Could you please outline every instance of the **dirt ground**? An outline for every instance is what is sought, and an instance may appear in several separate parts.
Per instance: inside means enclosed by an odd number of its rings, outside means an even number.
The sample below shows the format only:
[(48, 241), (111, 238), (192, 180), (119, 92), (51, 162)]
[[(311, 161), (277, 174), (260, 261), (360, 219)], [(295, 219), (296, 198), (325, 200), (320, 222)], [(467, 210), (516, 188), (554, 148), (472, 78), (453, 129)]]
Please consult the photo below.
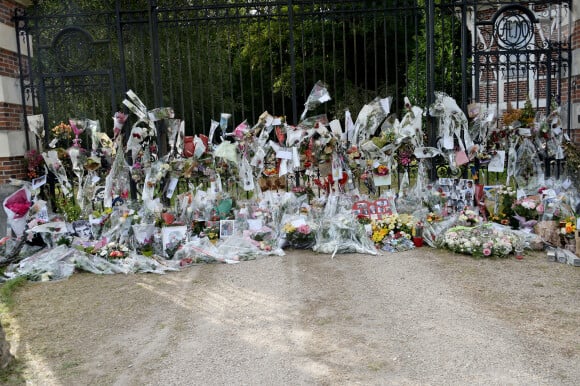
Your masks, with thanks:
[(289, 384), (346, 385), (484, 384), (489, 385), (577, 385), (580, 379), (580, 268), (548, 261), (544, 252), (529, 253), (524, 259), (482, 260), (423, 247), (414, 251), (376, 256), (344, 255), (331, 256), (294, 251), (282, 257), (269, 257), (233, 265), (198, 265), (164, 275), (101, 276), (79, 272), (66, 281), (28, 284), (15, 294), (16, 305), (11, 315), (4, 315), (12, 351), (23, 365), (24, 371), (12, 382), (39, 385), (273, 385)]

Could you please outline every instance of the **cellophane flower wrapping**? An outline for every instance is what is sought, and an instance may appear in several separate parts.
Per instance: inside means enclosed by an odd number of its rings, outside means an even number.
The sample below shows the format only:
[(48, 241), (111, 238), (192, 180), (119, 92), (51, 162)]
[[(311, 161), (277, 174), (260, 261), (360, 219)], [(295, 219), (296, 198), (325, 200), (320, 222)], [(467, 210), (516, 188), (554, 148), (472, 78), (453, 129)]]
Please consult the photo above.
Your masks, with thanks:
[(282, 256), (285, 254), (281, 247), (279, 246), (275, 231), (271, 228), (267, 226), (261, 226), (263, 227), (252, 229), (249, 228), (243, 231), (243, 236), (246, 240), (250, 240), (251, 243), (261, 251), (269, 255), (275, 255)]
[(376, 255), (377, 251), (374, 245), (368, 236), (363, 225), (358, 222), (350, 212), (344, 212), (330, 217), (324, 217), (320, 220), (319, 227), (316, 234), (316, 243), (312, 249), (316, 252), (330, 254), (334, 255), (338, 253), (358, 253)]
[(133, 224), (132, 228), (134, 243), (134, 248), (137, 252), (142, 254), (146, 253), (153, 252), (154, 235), (156, 230), (155, 224), (145, 224)]
[(182, 245), (180, 249), (173, 255), (173, 260), (186, 261), (190, 263), (237, 263), (241, 261), (253, 260), (259, 256), (272, 255), (277, 255), (281, 256), (285, 253), (276, 247), (269, 250), (265, 250), (248, 238), (234, 235), (227, 238), (214, 245), (207, 237), (198, 238), (194, 237), (188, 242)]
[(107, 228), (102, 230), (102, 237), (103, 237), (110, 242), (115, 242), (121, 244), (128, 244), (131, 233), (132, 219), (128, 214), (131, 211), (125, 207), (114, 207), (107, 223)]
[(32, 205), (31, 194), (30, 190), (25, 187), (17, 190), (6, 198), (3, 203), (3, 207), (7, 217), (7, 223), (18, 238), (22, 235), (26, 226), (27, 215)]
[(51, 151), (41, 153), (44, 159), (49, 171), (53, 173), (56, 177), (59, 183), (62, 192), (65, 197), (70, 197), (72, 193), (72, 188), (67, 176), (66, 171), (62, 163), (58, 157), (58, 152), (54, 150), (49, 150)]
[(117, 151), (110, 170), (105, 180), (104, 206), (108, 208), (112, 207), (113, 199), (120, 196), (124, 196), (128, 195), (130, 183), (130, 168), (126, 162), (122, 150), (122, 139), (120, 136), (117, 140), (116, 145)]
[(539, 154), (532, 141), (528, 138), (524, 138), (521, 144), (517, 150), (517, 161), (514, 170), (514, 176), (519, 188), (529, 192), (536, 192), (544, 183), (544, 173), (542, 167), (542, 162), (539, 156)]
[(443, 235), (446, 231), (456, 225), (458, 217), (458, 214), (454, 214), (444, 218), (438, 218), (437, 221), (427, 221), (424, 223), (423, 234), (423, 239), (426, 244), (436, 249), (438, 241)]
[(78, 268), (86, 270), (90, 272), (103, 274), (122, 273), (126, 272), (103, 259), (64, 245), (62, 245), (53, 249), (43, 250), (23, 260), (16, 265), (10, 266), (6, 273), (7, 277), (15, 277), (24, 276), (33, 281), (46, 281), (59, 280), (67, 278), (73, 274), (78, 263)]
[(282, 222), (282, 226), (281, 230), (282, 234), (282, 245), (284, 248), (303, 249), (311, 249), (316, 244), (316, 237), (317, 225), (310, 219), (303, 215), (284, 215)]

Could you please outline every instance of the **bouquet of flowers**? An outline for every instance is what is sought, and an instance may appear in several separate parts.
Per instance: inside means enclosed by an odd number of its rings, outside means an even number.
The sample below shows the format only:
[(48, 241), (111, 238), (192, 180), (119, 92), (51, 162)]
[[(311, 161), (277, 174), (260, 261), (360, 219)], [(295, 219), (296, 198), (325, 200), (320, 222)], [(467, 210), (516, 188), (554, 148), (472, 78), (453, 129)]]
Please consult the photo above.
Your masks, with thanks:
[(514, 218), (519, 222), (518, 229), (530, 229), (537, 223), (544, 211), (544, 207), (541, 201), (537, 197), (529, 196), (515, 201), (513, 205)]
[(217, 242), (219, 235), (220, 230), (219, 229), (219, 225), (211, 224), (213, 225), (209, 225), (200, 233), (199, 237), (208, 237), (209, 240), (213, 243)]
[(63, 147), (67, 147), (71, 145), (74, 134), (71, 126), (61, 121), (59, 124), (53, 127), (50, 131), (50, 136), (51, 142), (55, 145), (60, 142)]
[(412, 240), (411, 242), (413, 229), (417, 221), (414, 217), (408, 214), (393, 214), (387, 216), (380, 220), (372, 222), (372, 233), (371, 238), (377, 248), (390, 251), (401, 251), (411, 249), (414, 247)]
[(312, 200), (315, 196), (314, 192), (310, 186), (296, 186), (292, 188), (292, 192), (298, 197), (306, 195), (308, 197), (308, 201)]
[(388, 175), (389, 171), (389, 169), (386, 165), (379, 163), (377, 163), (375, 167), (373, 169), (373, 173), (376, 175), (380, 176), (384, 176)]
[(336, 253), (359, 253), (376, 254), (376, 248), (369, 238), (363, 225), (351, 215), (347, 213), (340, 213), (330, 216), (325, 216), (321, 221), (316, 237), (316, 244), (313, 249), (315, 252), (332, 254), (333, 258)]
[(132, 227), (134, 238), (134, 245), (137, 252), (145, 256), (150, 256), (153, 254), (154, 250), (153, 246), (154, 242), (155, 224), (133, 224)]
[(475, 257), (506, 257), (514, 251), (514, 247), (519, 241), (516, 235), (510, 232), (501, 232), (489, 226), (467, 227), (460, 226), (449, 229), (438, 242), (438, 246), (459, 253), (471, 255)]
[(538, 219), (543, 212), (543, 206), (539, 199), (532, 196), (529, 196), (515, 201), (513, 205), (513, 209), (516, 214), (521, 216), (527, 219)]
[(285, 235), (285, 238), (289, 247), (297, 249), (309, 249), (313, 247), (315, 243), (315, 233), (313, 227), (307, 223), (303, 223), (298, 225), (294, 222), (286, 222), (283, 227), (282, 230)]
[(31, 149), (25, 153), (25, 158), (24, 158), (27, 171), (28, 178), (33, 179), (39, 177), (42, 172), (42, 166), (44, 163), (44, 159), (41, 153), (34, 149)]
[(489, 219), (494, 222), (500, 223), (503, 225), (510, 225), (515, 226), (517, 222), (513, 217), (514, 213), (514, 209), (513, 208), (516, 197), (516, 191), (511, 187), (502, 185), (495, 190), (495, 200), (486, 199), (486, 208), (490, 214)]
[(429, 223), (438, 222), (443, 220), (443, 218), (440, 214), (432, 212), (429, 212), (426, 217), (425, 220)]
[(575, 238), (576, 226), (576, 221), (575, 217), (572, 216), (567, 218), (562, 221), (560, 221), (560, 235), (566, 239), (571, 239)]
[(479, 215), (479, 214), (472, 210), (466, 209), (459, 213), (458, 220), (461, 225), (468, 226), (474, 226), (481, 222), (483, 220), (482, 219)]
[(108, 259), (119, 259), (127, 257), (129, 250), (127, 246), (119, 243), (112, 242), (107, 244), (99, 250), (98, 254), (102, 257)]

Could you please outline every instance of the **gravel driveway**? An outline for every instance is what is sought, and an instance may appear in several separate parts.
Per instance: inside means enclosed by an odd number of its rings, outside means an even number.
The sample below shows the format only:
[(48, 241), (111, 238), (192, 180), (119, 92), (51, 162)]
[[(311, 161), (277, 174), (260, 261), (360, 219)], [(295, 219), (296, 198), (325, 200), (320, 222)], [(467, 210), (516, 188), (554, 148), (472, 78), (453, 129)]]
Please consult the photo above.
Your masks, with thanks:
[(34, 385), (414, 385), (418, 384), (577, 385), (580, 381), (580, 269), (546, 260), (544, 253), (531, 253), (523, 260), (480, 260), (423, 247), (413, 251), (376, 256), (340, 255), (334, 257), (295, 250), (282, 257), (269, 257), (233, 265), (200, 265), (164, 275), (99, 276), (79, 273), (62, 282), (29, 284), (15, 295), (17, 304), (8, 326), (13, 350), (28, 366), (23, 378)]

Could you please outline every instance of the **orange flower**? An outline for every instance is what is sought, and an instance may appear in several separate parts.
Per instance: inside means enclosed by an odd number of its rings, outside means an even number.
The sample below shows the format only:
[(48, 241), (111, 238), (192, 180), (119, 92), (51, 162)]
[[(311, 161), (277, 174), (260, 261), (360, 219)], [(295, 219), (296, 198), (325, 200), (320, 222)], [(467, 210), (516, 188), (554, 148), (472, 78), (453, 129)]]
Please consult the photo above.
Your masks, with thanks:
[(383, 165), (379, 165), (376, 170), (376, 174), (383, 176), (388, 174), (389, 172), (389, 170), (387, 166)]

